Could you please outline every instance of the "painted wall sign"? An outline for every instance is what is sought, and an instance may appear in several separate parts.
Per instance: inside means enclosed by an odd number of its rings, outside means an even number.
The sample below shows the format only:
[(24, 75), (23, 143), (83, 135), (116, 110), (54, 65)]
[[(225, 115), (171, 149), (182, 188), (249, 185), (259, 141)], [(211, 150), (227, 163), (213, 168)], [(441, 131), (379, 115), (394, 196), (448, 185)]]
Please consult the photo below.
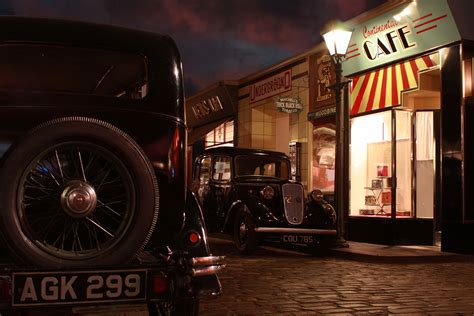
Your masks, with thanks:
[[(309, 113), (317, 112), (318, 111), (329, 106), (334, 106), (335, 102), (335, 95), (334, 91), (328, 87), (335, 83), (335, 68), (332, 60), (327, 51), (325, 51), (318, 54), (310, 55), (309, 60), (309, 99)], [(312, 120), (313, 115), (308, 114), (308, 119)]]
[(310, 120), (310, 121), (319, 119), (331, 116), (334, 116), (336, 113), (336, 107), (334, 106), (330, 106), (332, 107), (323, 108), (313, 112), (308, 113), (308, 120)]
[(280, 112), (291, 113), (297, 113), (302, 111), (303, 110), (303, 106), (302, 102), (300, 98), (293, 98), (286, 97), (282, 98), (279, 98), (277, 102), (275, 103), (277, 108)]
[(343, 75), (347, 76), (389, 63), (423, 53), (434, 48), (447, 45), (460, 40), (460, 35), (446, 0), (418, 0), (358, 25), (354, 30), (343, 67)]
[(316, 82), (317, 80), (316, 93), (316, 102), (320, 102), (328, 100), (335, 97), (333, 91), (328, 87), (335, 82), (335, 72), (334, 65), (330, 56), (325, 54), (321, 56), (317, 59), (316, 63), (317, 75)]
[(270, 77), (251, 85), (250, 88), (250, 104), (267, 98), (287, 91), (291, 90), (292, 86), (292, 75), (291, 69)]
[(221, 102), (218, 96), (216, 95), (197, 103), (193, 105), (192, 106), (192, 110), (196, 118), (202, 118), (214, 112), (222, 111), (223, 107)]
[(194, 128), (218, 121), (231, 116), (235, 114), (237, 105), (237, 91), (238, 87), (237, 84), (222, 84), (218, 83), (215, 87), (211, 87), (208, 91), (192, 96), (186, 100), (185, 106), (186, 116), (187, 127)]

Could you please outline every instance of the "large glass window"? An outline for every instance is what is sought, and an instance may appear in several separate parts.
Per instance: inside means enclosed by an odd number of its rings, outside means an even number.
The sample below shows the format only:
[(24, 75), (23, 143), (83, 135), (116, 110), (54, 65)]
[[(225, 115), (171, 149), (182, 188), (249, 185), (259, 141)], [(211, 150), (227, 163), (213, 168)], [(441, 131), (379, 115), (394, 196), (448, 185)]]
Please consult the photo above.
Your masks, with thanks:
[[(413, 112), (400, 110), (390, 110), (384, 112), (357, 117), (351, 120), (350, 174), (351, 185), (350, 198), (350, 215), (357, 216), (381, 216), (388, 217), (392, 215), (392, 209), (395, 209), (395, 217), (400, 218), (413, 217), (413, 196), (412, 191), (413, 183), (412, 122)], [(396, 174), (392, 174), (392, 155), (393, 151), (392, 130), (392, 114), (395, 118)]]
[(412, 193), (412, 120), (412, 112), (395, 110), (396, 118), (396, 176), (397, 182), (396, 189), (396, 217), (412, 217), (413, 215), (412, 200), (413, 202)]
[(374, 216), (385, 216), (390, 215), (391, 211), (391, 201), (390, 201), (392, 181), (391, 180), (392, 147), (391, 142), (391, 111), (384, 112), (358, 117), (351, 120), (350, 168), (350, 215), (357, 216), (361, 215)]
[(334, 122), (315, 126), (313, 133), (312, 167), (313, 189), (319, 189), (325, 192), (334, 192), (335, 170), (335, 162), (336, 130)]
[(434, 210), (434, 200), (435, 174), (435, 144), (433, 132), (433, 111), (428, 111), (424, 112), (422, 111), (416, 113), (416, 168), (416, 213), (418, 218), (433, 218)]
[(234, 134), (234, 121), (229, 121), (220, 125), (216, 128), (210, 132), (206, 134), (205, 139), (205, 148), (215, 147), (222, 146), (233, 146)]

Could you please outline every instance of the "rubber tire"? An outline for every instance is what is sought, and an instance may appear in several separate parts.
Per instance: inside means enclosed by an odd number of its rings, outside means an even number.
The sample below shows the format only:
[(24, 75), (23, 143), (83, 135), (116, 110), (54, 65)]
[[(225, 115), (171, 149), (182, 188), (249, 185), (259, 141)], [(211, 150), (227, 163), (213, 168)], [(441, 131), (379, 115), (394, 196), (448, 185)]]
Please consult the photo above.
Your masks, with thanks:
[[(20, 265), (46, 267), (70, 267), (110, 265), (130, 262), (140, 250), (141, 251), (150, 238), (157, 221), (159, 200), (158, 185), (152, 166), (140, 146), (128, 135), (111, 124), (96, 119), (81, 117), (67, 117), (46, 122), (26, 134), (7, 156), (0, 171), (0, 229), (14, 260)], [(69, 141), (78, 141), (91, 142), (112, 153), (119, 158), (130, 174), (135, 192), (135, 209), (129, 225), (119, 242), (107, 250), (84, 260), (58, 258), (45, 251), (36, 245), (34, 240), (30, 240), (23, 231), (18, 218), (17, 192), (19, 182), (25, 170), (32, 160), (45, 150), (53, 145)]]
[[(235, 218), (233, 234), (234, 243), (240, 253), (245, 254), (250, 254), (254, 252), (258, 248), (259, 240), (258, 234), (255, 230), (258, 226), (255, 221), (251, 218), (249, 214), (242, 209), (239, 209), (236, 214)], [(244, 220), (248, 228), (248, 233), (247, 240), (243, 243), (241, 242), (239, 237), (240, 231), (240, 225)]]
[(199, 298), (183, 298), (185, 299), (180, 299), (174, 302), (166, 301), (168, 302), (148, 303), (148, 312), (150, 316), (195, 316), (199, 315), (200, 302)]

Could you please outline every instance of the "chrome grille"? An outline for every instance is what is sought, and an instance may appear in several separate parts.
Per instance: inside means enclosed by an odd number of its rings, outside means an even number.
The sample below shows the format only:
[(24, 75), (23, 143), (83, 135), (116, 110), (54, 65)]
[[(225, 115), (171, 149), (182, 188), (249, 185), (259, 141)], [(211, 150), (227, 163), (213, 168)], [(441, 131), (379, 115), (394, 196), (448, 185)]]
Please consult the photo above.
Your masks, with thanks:
[(282, 186), (283, 202), (284, 202), (285, 216), (289, 224), (294, 225), (298, 225), (303, 222), (304, 212), (304, 200), (303, 196), (304, 194), (302, 185), (298, 184), (285, 184)]

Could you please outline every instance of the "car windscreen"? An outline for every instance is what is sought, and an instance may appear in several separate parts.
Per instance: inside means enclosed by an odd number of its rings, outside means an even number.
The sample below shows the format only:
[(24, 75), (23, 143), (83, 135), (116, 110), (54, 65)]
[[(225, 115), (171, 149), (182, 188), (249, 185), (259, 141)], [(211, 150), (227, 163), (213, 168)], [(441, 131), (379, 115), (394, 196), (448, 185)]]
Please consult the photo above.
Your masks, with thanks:
[(0, 91), (24, 93), (34, 92), (47, 93), (94, 95), (133, 99), (142, 99), (147, 93), (147, 75), (145, 58), (141, 55), (109, 50), (36, 44), (5, 44), (0, 46)]
[(245, 176), (257, 177), (259, 176), (276, 178), (285, 180), (289, 179), (289, 172), (290, 168), (289, 163), (286, 159), (282, 159), (277, 157), (254, 155), (240, 155), (235, 157), (235, 177), (247, 177)]

